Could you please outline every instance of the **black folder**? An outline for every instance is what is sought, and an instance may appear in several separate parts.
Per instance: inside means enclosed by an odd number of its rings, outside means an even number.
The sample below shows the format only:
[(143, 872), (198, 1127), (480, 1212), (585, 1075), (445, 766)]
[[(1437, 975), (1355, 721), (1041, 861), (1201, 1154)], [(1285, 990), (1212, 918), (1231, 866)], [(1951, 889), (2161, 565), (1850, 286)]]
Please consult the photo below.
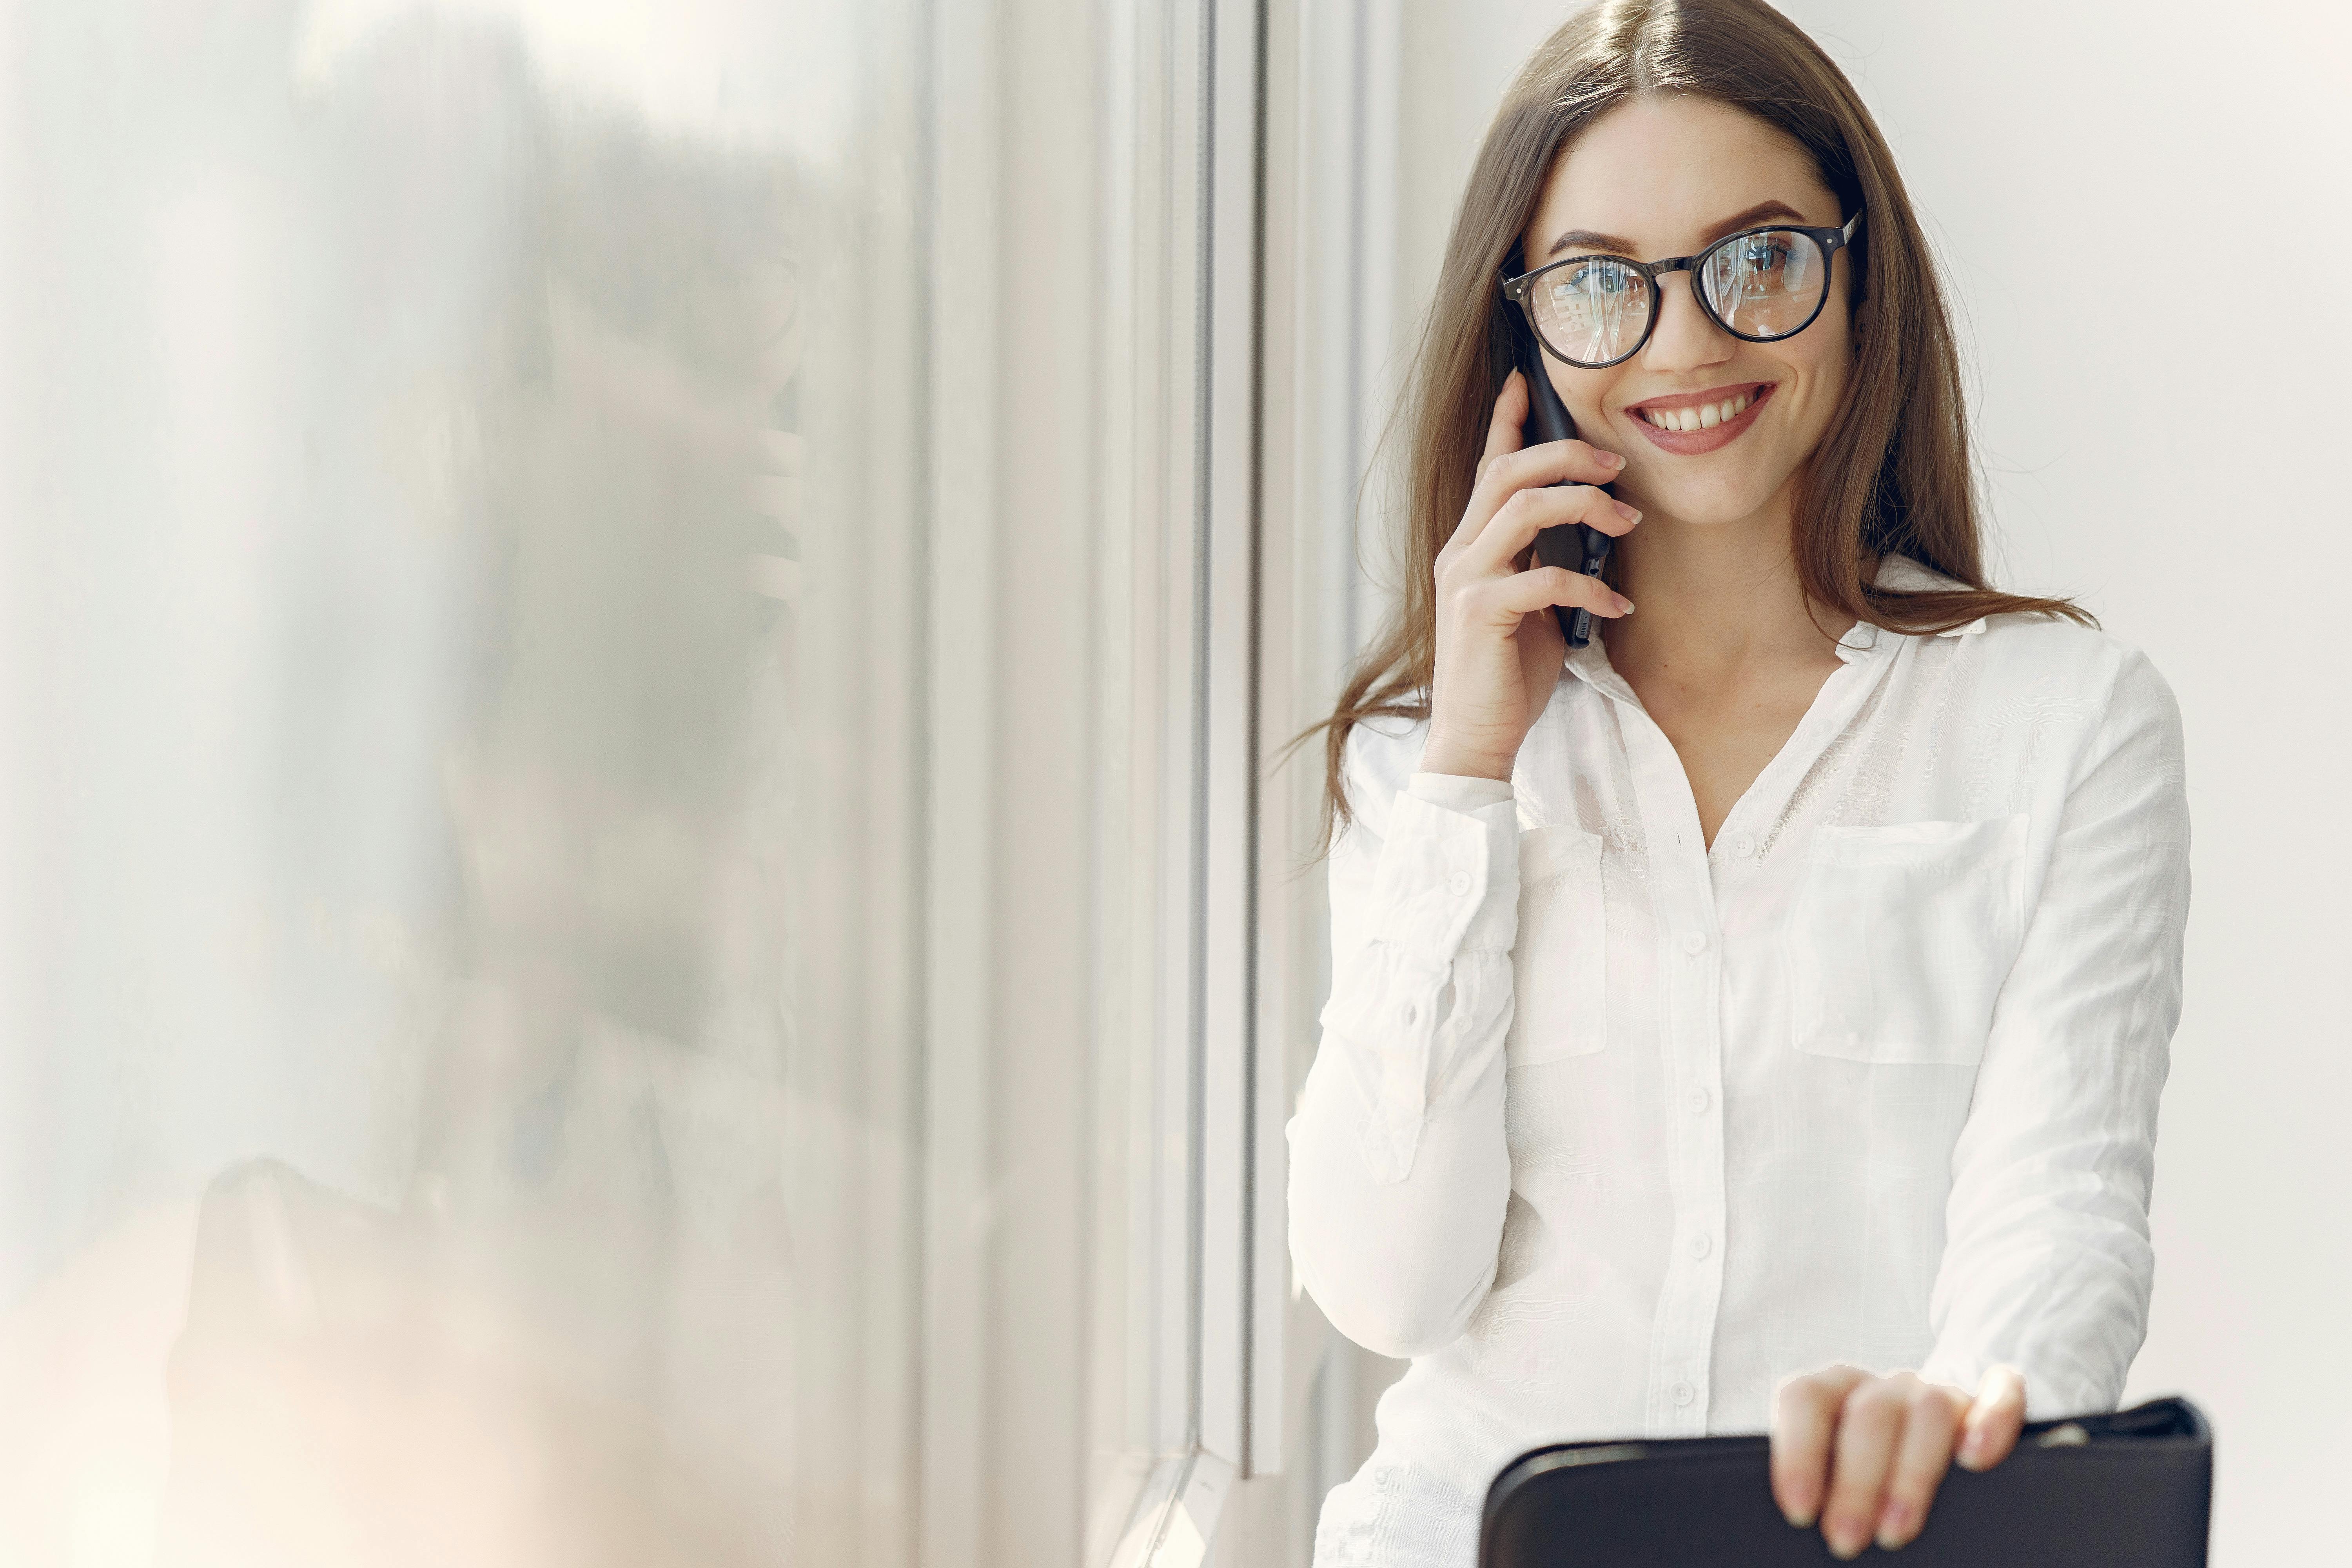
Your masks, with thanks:
[[(1948, 1471), (1920, 1537), (1894, 1554), (1867, 1548), (1863, 1559), (1898, 1560), (1904, 1568), (2202, 1568), (2207, 1562), (2212, 1433), (2201, 1412), (2184, 1399), (2163, 1399), (2115, 1414), (2029, 1424), (2012, 1455), (1989, 1472)], [(1483, 1516), (1479, 1568), (1809, 1568), (1834, 1562), (1817, 1527), (1799, 1530), (1785, 1522), (1769, 1493), (1768, 1438), (1738, 1436), (1559, 1445), (1530, 1451), (1507, 1466), (1490, 1488)]]

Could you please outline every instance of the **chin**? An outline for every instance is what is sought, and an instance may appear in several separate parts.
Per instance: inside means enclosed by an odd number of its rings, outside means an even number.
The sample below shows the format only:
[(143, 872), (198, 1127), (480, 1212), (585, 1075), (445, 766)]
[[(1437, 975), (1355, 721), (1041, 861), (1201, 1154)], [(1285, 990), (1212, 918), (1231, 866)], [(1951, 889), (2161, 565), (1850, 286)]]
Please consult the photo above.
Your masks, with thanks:
[(1684, 483), (1643, 489), (1643, 502), (1689, 525), (1717, 526), (1736, 523), (1757, 514), (1768, 505), (1778, 487), (1757, 479), (1722, 483)]

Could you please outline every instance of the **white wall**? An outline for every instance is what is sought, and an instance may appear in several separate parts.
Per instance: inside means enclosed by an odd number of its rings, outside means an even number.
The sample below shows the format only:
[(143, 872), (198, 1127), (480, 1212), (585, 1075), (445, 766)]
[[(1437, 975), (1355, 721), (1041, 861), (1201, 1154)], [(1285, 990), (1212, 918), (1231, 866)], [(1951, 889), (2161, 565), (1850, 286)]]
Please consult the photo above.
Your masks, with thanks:
[[(2166, 1103), (2155, 1217), (2160, 1267), (2151, 1332), (2130, 1395), (2187, 1391), (2216, 1417), (2220, 1447), (2215, 1562), (2231, 1565), (2309, 1560), (2352, 1452), (2338, 1412), (2349, 1380), (2341, 1324), (2352, 1292), (2352, 1205), (2336, 1164), (2352, 1085), (2352, 1025), (2340, 997), (2351, 933), (2352, 837), (2342, 824), (2352, 685), (2342, 630), (2352, 545), (2340, 474), (2352, 300), (2330, 260), (2352, 253), (2345, 160), (2352, 149), (2352, 14), (2324, 0), (2256, 0), (2238, 6), (1994, 0), (1962, 5), (1794, 0), (1785, 7), (1848, 69), (1885, 131), (1950, 272), (1976, 381), (1978, 425), (2004, 584), (2078, 595), (2116, 634), (2146, 648), (2172, 682), (2187, 717), (2197, 841), (2186, 1008)], [(1572, 6), (1516, 0), (1418, 0), (1407, 5), (1399, 319), (1423, 309), (1465, 172), (1497, 93), (1527, 53)]]

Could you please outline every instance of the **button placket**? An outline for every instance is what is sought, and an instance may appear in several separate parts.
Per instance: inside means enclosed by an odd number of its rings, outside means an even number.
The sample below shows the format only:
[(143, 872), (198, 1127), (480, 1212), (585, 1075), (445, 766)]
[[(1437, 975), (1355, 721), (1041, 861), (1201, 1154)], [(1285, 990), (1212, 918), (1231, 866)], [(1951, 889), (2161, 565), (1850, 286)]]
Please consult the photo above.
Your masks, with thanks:
[(1679, 757), (1653, 721), (1629, 714), (1625, 732), (1634, 791), (1648, 849), (1659, 942), (1666, 958), (1661, 1023), (1670, 1074), (1681, 1095), (1695, 1095), (1693, 1114), (1669, 1122), (1668, 1180), (1676, 1226), (1685, 1232), (1667, 1269), (1649, 1375), (1650, 1421), (1654, 1436), (1696, 1435), (1706, 1429), (1706, 1386), (1719, 1290), (1718, 1268), (1692, 1252), (1690, 1237), (1704, 1230), (1711, 1255), (1723, 1212), (1720, 1128), (1705, 1111), (1712, 1098), (1705, 1088), (1718, 1078), (1720, 1031), (1714, 883), (1706, 844)]
[(1738, 813), (1731, 829), (1711, 845), (1701, 831), (1685, 770), (1664, 735), (1601, 655), (1570, 665), (1614, 710), (1622, 771), (1611, 770), (1605, 809), (1631, 840), (1641, 843), (1649, 893), (1646, 966), (1654, 965), (1657, 1044), (1666, 1071), (1665, 1184), (1671, 1215), (1667, 1254), (1644, 1372), (1644, 1419), (1652, 1436), (1702, 1435), (1711, 1418), (1714, 1339), (1729, 1259), (1724, 1006), (1732, 979), (1755, 954), (1746, 946), (1735, 956), (1726, 944), (1759, 942), (1742, 901), (1775, 892), (1760, 883), (1766, 824), (1779, 821), (1795, 793), (1885, 679), (1905, 639), (1879, 635), (1868, 628), (1840, 649), (1843, 661)]

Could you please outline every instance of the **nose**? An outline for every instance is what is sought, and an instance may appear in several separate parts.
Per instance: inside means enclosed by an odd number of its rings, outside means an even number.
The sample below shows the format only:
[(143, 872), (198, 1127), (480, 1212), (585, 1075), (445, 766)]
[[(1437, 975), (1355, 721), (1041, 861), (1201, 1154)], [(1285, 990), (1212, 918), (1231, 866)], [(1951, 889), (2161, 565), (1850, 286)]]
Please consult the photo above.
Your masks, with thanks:
[(1685, 372), (1725, 362), (1736, 352), (1736, 341), (1707, 315), (1696, 298), (1696, 280), (1689, 271), (1669, 274), (1659, 280), (1658, 308), (1661, 315), (1642, 356), (1645, 367), (1664, 372)]

